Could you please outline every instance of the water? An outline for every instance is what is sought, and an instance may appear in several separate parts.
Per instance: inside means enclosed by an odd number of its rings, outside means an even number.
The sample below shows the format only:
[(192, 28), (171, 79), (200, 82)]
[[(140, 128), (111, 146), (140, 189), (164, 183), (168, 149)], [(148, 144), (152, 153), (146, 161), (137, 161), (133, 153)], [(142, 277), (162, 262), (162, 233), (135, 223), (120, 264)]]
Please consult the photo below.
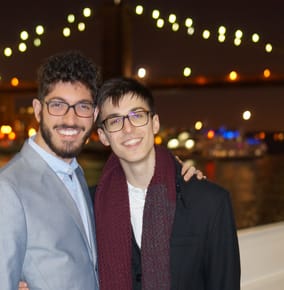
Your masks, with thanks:
[[(245, 228), (277, 222), (284, 221), (284, 154), (268, 155), (262, 158), (253, 160), (215, 161), (193, 160), (194, 165), (204, 173), (208, 179), (217, 183), (225, 188), (231, 193), (233, 208), (238, 229)], [(92, 185), (96, 184), (101, 172), (102, 167), (104, 163), (104, 159), (94, 154), (82, 154), (78, 160), (84, 169), (88, 184)], [(13, 155), (0, 155), (0, 166), (3, 166)]]

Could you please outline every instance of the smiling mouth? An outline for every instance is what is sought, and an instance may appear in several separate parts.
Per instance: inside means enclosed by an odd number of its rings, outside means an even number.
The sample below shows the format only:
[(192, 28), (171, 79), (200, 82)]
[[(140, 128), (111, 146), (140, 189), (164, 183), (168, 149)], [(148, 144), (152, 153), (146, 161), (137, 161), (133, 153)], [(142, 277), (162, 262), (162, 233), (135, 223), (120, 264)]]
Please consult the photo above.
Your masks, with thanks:
[(124, 142), (123, 145), (127, 146), (131, 146), (136, 145), (141, 142), (142, 139), (140, 138), (134, 138), (136, 139), (131, 139)]
[(79, 134), (80, 130), (79, 128), (58, 128), (56, 129), (59, 134), (65, 136), (75, 136)]

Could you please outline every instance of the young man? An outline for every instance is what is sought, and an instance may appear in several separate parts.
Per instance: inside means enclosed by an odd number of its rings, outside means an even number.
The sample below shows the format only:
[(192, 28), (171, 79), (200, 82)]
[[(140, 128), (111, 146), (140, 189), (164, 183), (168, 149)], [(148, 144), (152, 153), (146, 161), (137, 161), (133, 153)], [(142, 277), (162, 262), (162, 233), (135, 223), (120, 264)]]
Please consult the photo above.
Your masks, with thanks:
[(27, 281), (31, 289), (74, 289), (94, 290), (99, 289), (97, 269), (97, 257), (95, 239), (94, 215), (87, 185), (81, 168), (76, 161), (76, 157), (81, 150), (91, 131), (97, 115), (94, 104), (97, 91), (98, 69), (92, 62), (77, 52), (69, 52), (51, 57), (42, 66), (39, 72), (39, 90), (38, 99), (33, 100), (34, 113), (39, 125), (39, 129), (36, 135), (26, 141), (21, 150), (0, 172), (0, 273), (1, 289), (10, 290), (17, 289), (20, 279)]
[(154, 145), (154, 136), (160, 129), (159, 117), (155, 111), (153, 98), (150, 91), (135, 80), (124, 78), (117, 78), (105, 82), (101, 88), (97, 101), (99, 111), (98, 126), (99, 138), (104, 145), (111, 146), (113, 152), (103, 170), (95, 195), (95, 215), (100, 276), (100, 290), (131, 290), (129, 289), (158, 290), (178, 289), (183, 290), (240, 290), (240, 266), (238, 242), (229, 193), (222, 188), (208, 181), (193, 178), (186, 184), (180, 174), (180, 166), (170, 152), (163, 147)]

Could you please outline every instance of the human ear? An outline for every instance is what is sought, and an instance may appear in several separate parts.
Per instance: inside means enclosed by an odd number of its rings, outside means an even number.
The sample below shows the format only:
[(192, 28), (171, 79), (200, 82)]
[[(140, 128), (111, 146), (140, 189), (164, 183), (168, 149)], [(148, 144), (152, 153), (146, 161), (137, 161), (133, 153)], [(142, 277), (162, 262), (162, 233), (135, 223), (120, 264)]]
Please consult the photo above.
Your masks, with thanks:
[(38, 123), (39, 121), (40, 123), (41, 118), (41, 114), (40, 114), (42, 110), (42, 104), (39, 99), (33, 99), (32, 106), (33, 104), (34, 115)]
[(106, 135), (103, 129), (102, 128), (98, 128), (97, 131), (99, 138), (102, 144), (106, 146), (110, 146), (110, 143), (107, 136)]
[(156, 134), (159, 132), (160, 126), (159, 116), (156, 114), (153, 116), (153, 133)]

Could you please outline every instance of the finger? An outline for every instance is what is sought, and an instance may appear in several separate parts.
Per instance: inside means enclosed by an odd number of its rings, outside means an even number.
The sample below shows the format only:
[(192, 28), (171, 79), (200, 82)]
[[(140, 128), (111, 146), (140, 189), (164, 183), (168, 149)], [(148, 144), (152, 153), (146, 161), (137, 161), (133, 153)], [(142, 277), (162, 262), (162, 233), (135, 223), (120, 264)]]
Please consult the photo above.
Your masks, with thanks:
[(183, 165), (183, 163), (181, 159), (176, 155), (175, 156), (175, 157), (180, 164)]
[(195, 173), (198, 179), (205, 179), (208, 178), (204, 175), (203, 175), (202, 171), (198, 170), (196, 170)]

